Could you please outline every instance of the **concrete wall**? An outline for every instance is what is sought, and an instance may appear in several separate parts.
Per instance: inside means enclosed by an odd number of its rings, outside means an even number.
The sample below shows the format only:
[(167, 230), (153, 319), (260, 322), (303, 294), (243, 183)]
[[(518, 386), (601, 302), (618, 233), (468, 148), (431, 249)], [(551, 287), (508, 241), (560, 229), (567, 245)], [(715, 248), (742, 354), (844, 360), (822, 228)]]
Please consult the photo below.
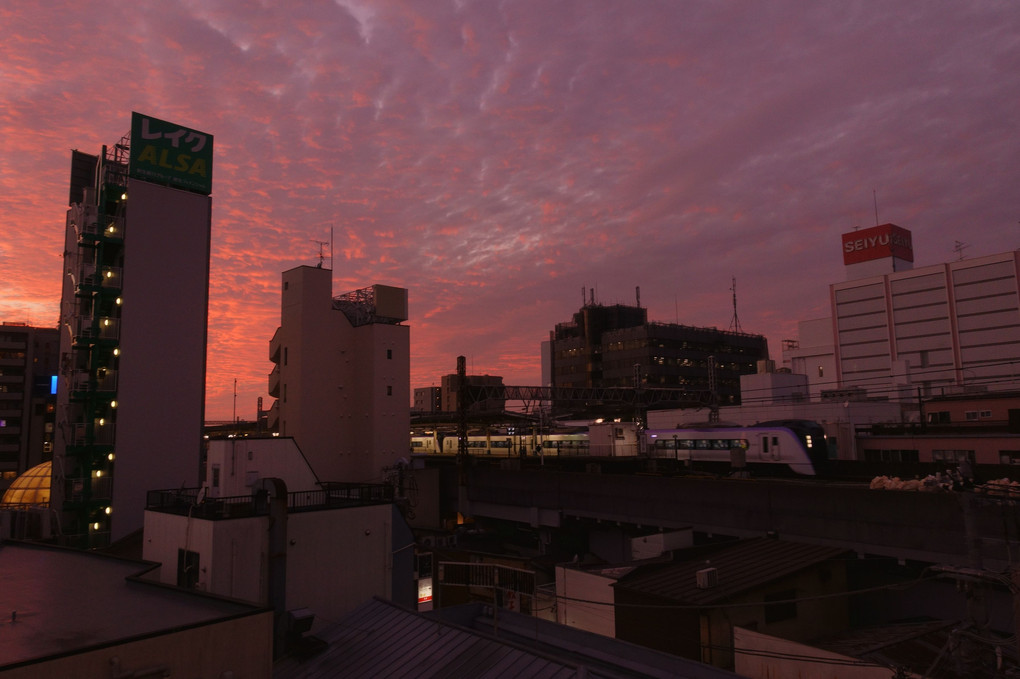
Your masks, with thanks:
[(111, 539), (116, 540), (142, 527), (146, 491), (198, 485), (204, 414), (211, 198), (137, 180), (129, 180), (127, 213), (116, 425), (116, 458)]
[(597, 572), (581, 570), (575, 564), (556, 565), (557, 623), (610, 637), (615, 637), (614, 591), (612, 585), (616, 582), (616, 578), (603, 575)]
[[(289, 492), (319, 490), (318, 480), (292, 438), (236, 438), (209, 441), (207, 450), (206, 475), (208, 497), (230, 497), (250, 495), (255, 482), (262, 478), (279, 478), (284, 481)], [(211, 486), (214, 477), (213, 470), (215, 466), (219, 468), (219, 487)]]

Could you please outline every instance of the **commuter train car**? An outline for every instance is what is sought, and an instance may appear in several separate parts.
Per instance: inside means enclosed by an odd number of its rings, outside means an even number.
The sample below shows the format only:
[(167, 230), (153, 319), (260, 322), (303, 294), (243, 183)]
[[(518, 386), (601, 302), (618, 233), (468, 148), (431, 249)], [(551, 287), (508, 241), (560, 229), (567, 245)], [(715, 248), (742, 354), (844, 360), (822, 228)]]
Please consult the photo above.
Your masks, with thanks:
[[(500, 457), (540, 456), (548, 455), (559, 456), (587, 456), (589, 452), (588, 433), (574, 434), (543, 434), (511, 435), (507, 434), (471, 435), (467, 437), (467, 451), (469, 455)], [(458, 439), (456, 435), (437, 436), (433, 435), (411, 436), (410, 447), (411, 455), (432, 455), (455, 456), (458, 452)]]
[(640, 453), (647, 457), (679, 460), (696, 469), (721, 468), (730, 469), (735, 458), (742, 457), (747, 468), (773, 474), (789, 471), (799, 475), (814, 476), (823, 472), (827, 458), (827, 449), (823, 428), (815, 422), (803, 420), (783, 420), (760, 423), (749, 427), (732, 426), (645, 430), (642, 442), (645, 448)]
[[(578, 434), (518, 435), (496, 434), (487, 436), (479, 435), (467, 437), (467, 449), (469, 454), (507, 457), (551, 455), (560, 456), (584, 456), (588, 454), (588, 434)], [(442, 442), (442, 452), (446, 455), (455, 455), (458, 451), (458, 440), (456, 436), (446, 436)]]

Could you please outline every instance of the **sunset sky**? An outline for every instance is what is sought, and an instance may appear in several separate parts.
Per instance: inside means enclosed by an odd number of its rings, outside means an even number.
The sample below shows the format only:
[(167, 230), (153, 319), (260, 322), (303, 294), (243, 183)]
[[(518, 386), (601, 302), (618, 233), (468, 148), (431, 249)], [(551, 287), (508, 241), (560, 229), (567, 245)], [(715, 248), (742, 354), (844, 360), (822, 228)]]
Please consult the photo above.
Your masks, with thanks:
[(334, 294), (379, 283), (409, 288), (412, 388), (437, 384), (465, 354), (470, 373), (502, 375), (508, 385), (540, 384), (540, 343), (581, 306), (583, 288), (595, 288), (600, 303), (634, 303), (636, 286), (652, 320), (729, 328), (733, 317), (731, 278), (735, 277), (741, 329), (767, 336), (773, 359), (781, 360), (781, 339), (796, 338), (797, 321), (828, 316), (828, 284), (844, 279), (839, 234), (877, 223), (890, 221), (913, 232), (915, 267), (957, 259), (987, 255), (1020, 247), (1020, 17), (1016, 2), (720, 2), (597, 0), (436, 0), (35, 2), (0, 0), (0, 279), (0, 320), (50, 326), (57, 324), (71, 148), (95, 154), (128, 133), (132, 110), (215, 135), (207, 418), (231, 419), (235, 378), (238, 417), (254, 418), (257, 396), (267, 396), (268, 344), (279, 321), (281, 271), (318, 262), (320, 242), (334, 238)]

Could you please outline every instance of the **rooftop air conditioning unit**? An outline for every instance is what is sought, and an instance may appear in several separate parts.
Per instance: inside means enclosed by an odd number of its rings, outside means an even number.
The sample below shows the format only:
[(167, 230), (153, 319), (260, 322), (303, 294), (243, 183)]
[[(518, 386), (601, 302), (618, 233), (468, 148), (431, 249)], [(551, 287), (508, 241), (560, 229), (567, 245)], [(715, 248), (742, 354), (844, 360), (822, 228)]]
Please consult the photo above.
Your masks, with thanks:
[(714, 566), (696, 571), (696, 584), (699, 589), (708, 589), (717, 586), (718, 582), (718, 570)]

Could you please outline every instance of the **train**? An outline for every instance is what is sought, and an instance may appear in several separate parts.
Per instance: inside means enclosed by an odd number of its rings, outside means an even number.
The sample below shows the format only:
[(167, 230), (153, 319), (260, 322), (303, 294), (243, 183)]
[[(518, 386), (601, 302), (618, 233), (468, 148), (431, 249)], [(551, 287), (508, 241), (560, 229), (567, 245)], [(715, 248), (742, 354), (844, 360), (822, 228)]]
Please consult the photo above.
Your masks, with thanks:
[(805, 420), (777, 420), (746, 427), (731, 426), (644, 430), (643, 434), (644, 456), (652, 458), (672, 458), (692, 467), (708, 468), (737, 467), (767, 472), (788, 471), (801, 476), (815, 476), (823, 473), (828, 462), (828, 448), (823, 428), (816, 422)]
[[(494, 433), (468, 436), (466, 442), (467, 454), (478, 457), (516, 457), (525, 459), (537, 457), (632, 457), (675, 461), (677, 466), (696, 471), (727, 471), (737, 468), (773, 475), (790, 473), (802, 476), (816, 476), (824, 471), (829, 455), (823, 428), (816, 422), (805, 420), (775, 420), (746, 427), (717, 425), (668, 429), (641, 429), (630, 423), (610, 423), (590, 426), (587, 432), (552, 434), (522, 433)], [(458, 453), (459, 441), (456, 435), (432, 433), (410, 437), (411, 456), (452, 456)]]
[[(468, 455), (502, 457), (522, 457), (547, 455), (562, 456), (589, 456), (589, 439), (587, 433), (558, 434), (535, 434), (503, 434), (469, 435), (466, 442)], [(429, 435), (411, 435), (411, 455), (457, 455), (459, 448), (459, 442), (456, 435), (427, 434)]]

